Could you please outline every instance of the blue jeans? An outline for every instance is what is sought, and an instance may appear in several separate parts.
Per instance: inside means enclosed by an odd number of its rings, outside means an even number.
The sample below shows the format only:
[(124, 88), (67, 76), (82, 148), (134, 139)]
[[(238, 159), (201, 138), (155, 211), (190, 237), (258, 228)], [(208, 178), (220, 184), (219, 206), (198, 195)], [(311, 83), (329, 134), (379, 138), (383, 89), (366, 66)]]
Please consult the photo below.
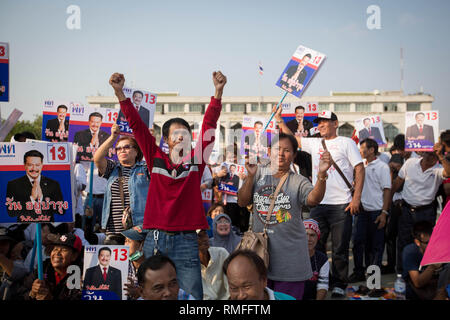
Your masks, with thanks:
[(365, 261), (366, 267), (373, 265), (377, 265), (381, 268), (384, 245), (384, 228), (378, 230), (378, 224), (374, 223), (381, 212), (380, 210), (376, 211), (361, 211), (356, 217), (356, 230), (353, 245), (353, 254), (355, 267), (354, 269), (355, 273), (364, 273), (365, 270), (363, 261), (364, 253), (365, 251)]
[(331, 233), (332, 249), (332, 259), (330, 281), (330, 287), (338, 287), (345, 290), (348, 283), (348, 269), (349, 259), (348, 255), (349, 247), (352, 231), (352, 216), (345, 209), (349, 204), (335, 205), (327, 205), (319, 205), (311, 209), (310, 217), (318, 222), (321, 233), (321, 236), (317, 244), (316, 249), (326, 254), (326, 245), (329, 234)]
[[(154, 255), (154, 249), (156, 249), (162, 254), (167, 256), (175, 263), (177, 276), (180, 288), (193, 296), (198, 300), (203, 300), (203, 293), (200, 260), (198, 250), (197, 233), (185, 233), (181, 232), (178, 234), (172, 235), (161, 230), (149, 229), (143, 247), (144, 256), (148, 258)], [(157, 241), (155, 239), (157, 235)]]
[(416, 222), (423, 221), (428, 221), (434, 226), (436, 222), (436, 208), (433, 206), (419, 210), (412, 210), (403, 203), (402, 206), (402, 212), (399, 218), (398, 230), (397, 251), (397, 273), (402, 273), (403, 269), (402, 256), (403, 248), (414, 241), (412, 233), (413, 226)]

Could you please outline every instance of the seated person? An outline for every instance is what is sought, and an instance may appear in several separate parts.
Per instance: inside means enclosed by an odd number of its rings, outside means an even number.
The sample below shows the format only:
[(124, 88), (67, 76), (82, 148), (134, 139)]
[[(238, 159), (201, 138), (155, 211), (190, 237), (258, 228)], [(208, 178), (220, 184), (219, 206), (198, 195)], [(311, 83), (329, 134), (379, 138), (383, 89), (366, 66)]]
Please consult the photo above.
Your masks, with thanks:
[(44, 262), (44, 280), (39, 280), (36, 273), (29, 294), (30, 300), (81, 300), (82, 292), (80, 289), (69, 289), (67, 283), (69, 276), (66, 271), (70, 265), (77, 265), (81, 267), (80, 258), (80, 254), (82, 251), (82, 243), (79, 237), (71, 233), (67, 233), (54, 240), (47, 248), (50, 258)]
[(282, 293), (273, 291), (267, 287), (267, 269), (262, 258), (258, 256), (255, 252), (248, 250), (236, 250), (223, 262), (223, 272), (227, 277), (229, 289), (230, 297), (231, 300), (295, 300), (292, 296)]
[(425, 266), (419, 272), (420, 263), (431, 236), (433, 227), (431, 223), (427, 221), (420, 221), (414, 224), (413, 229), (414, 242), (406, 246), (403, 250), (402, 256), (403, 266), (403, 277), (406, 283), (406, 300), (430, 300), (435, 297), (437, 289), (437, 278), (438, 280), (437, 270), (441, 268), (441, 264), (436, 264)]
[(231, 222), (232, 224), (231, 218), (227, 214), (223, 213), (216, 216), (213, 221), (213, 237), (209, 239), (211, 247), (222, 247), (226, 249), (228, 253), (232, 253), (240, 242), (241, 241), (241, 237), (235, 233), (232, 227)]
[(193, 296), (188, 294), (180, 288), (178, 283), (175, 264), (171, 259), (166, 256), (159, 254), (157, 254), (145, 260), (139, 267), (137, 274), (138, 283), (141, 297), (136, 300), (196, 300)]
[(224, 274), (223, 275), (222, 267), (223, 263), (229, 254), (225, 248), (217, 247), (210, 247), (208, 233), (204, 230), (200, 230), (198, 233), (198, 238), (199, 256), (201, 264), (201, 269), (203, 293), (203, 300), (228, 300), (229, 296), (228, 283)]
[(324, 300), (327, 294), (329, 282), (329, 272), (330, 268), (327, 255), (319, 251), (315, 250), (315, 248), (320, 237), (320, 230), (317, 221), (310, 219), (305, 219), (304, 224), (308, 240), (308, 246), (311, 265), (313, 273), (313, 277), (306, 281), (303, 297), (303, 300)]

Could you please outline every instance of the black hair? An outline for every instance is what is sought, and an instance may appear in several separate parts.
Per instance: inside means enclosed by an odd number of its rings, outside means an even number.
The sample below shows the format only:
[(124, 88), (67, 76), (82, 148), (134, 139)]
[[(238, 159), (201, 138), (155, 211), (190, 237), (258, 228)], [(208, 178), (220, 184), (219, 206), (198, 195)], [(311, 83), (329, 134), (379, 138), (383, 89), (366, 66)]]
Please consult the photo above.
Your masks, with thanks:
[(137, 142), (133, 137), (129, 136), (121, 136), (116, 142), (116, 147), (120, 141), (124, 140), (128, 140), (132, 144), (135, 149), (137, 153), (135, 160), (137, 162), (141, 161), (143, 158), (143, 153), (139, 146)]
[(188, 122), (185, 120), (181, 118), (174, 118), (167, 120), (163, 125), (162, 129), (162, 133), (164, 138), (168, 138), (169, 137), (169, 133), (170, 127), (172, 124), (179, 124), (183, 126), (191, 133), (191, 129)]
[(374, 150), (374, 154), (377, 155), (378, 153), (378, 143), (374, 140), (370, 138), (367, 138), (360, 142), (360, 145), (365, 144), (368, 149), (373, 148)]
[(58, 111), (60, 108), (63, 108), (67, 111), (68, 110), (67, 106), (63, 105), (59, 105), (57, 108)]
[(419, 221), (417, 222), (413, 225), (412, 234), (414, 238), (414, 239), (421, 240), (421, 236), (424, 235), (431, 235), (433, 230), (433, 226), (431, 223), (431, 222), (423, 220), (424, 221)]
[(298, 143), (296, 139), (293, 135), (289, 135), (284, 133), (280, 133), (278, 136), (278, 140), (275, 135), (274, 137), (270, 143), (270, 147), (274, 146), (277, 143), (282, 139), (288, 139), (290, 142), (292, 146), (294, 155), (297, 153), (298, 147)]
[(261, 124), (259, 125), (263, 126), (263, 123), (262, 122), (258, 120), (258, 122), (257, 120), (254, 124), (254, 126), (257, 124)]
[(99, 118), (103, 119), (103, 115), (101, 113), (97, 112), (94, 112), (90, 114), (88, 119), (90, 120), (92, 116), (93, 117), (101, 117)]
[(370, 120), (370, 118), (364, 118), (363, 121), (363, 123), (367, 120), (371, 121)]
[(43, 161), (44, 155), (42, 153), (37, 150), (29, 150), (31, 151), (27, 151), (24, 155), (24, 164), (26, 163), (26, 159), (29, 157), (37, 157), (41, 158), (42, 163)]
[(143, 93), (141, 91), (137, 90), (133, 92), (132, 97), (133, 95), (133, 98), (136, 93), (141, 94), (142, 98), (143, 97)]
[(393, 146), (397, 147), (398, 149), (399, 150), (404, 151), (405, 149), (405, 135), (403, 134), (397, 134), (394, 138)]
[(213, 204), (212, 204), (208, 211), (207, 210), (206, 216), (211, 216), (212, 211), (216, 209), (218, 207), (222, 207), (224, 210), (225, 213), (225, 205), (221, 202), (217, 202)]
[(145, 274), (148, 269), (156, 271), (156, 270), (160, 270), (162, 268), (168, 263), (172, 265), (176, 272), (176, 267), (174, 262), (168, 257), (164, 255), (160, 254), (158, 254), (150, 257), (145, 260), (139, 267), (137, 273), (138, 284), (140, 285), (144, 284), (145, 280)]
[(230, 169), (231, 167), (235, 167), (236, 169), (236, 165), (232, 164), (230, 165)]
[(441, 133), (440, 136), (441, 143), (445, 143), (446, 145), (450, 147), (450, 131), (448, 128), (447, 130)]
[(425, 114), (423, 112), (419, 112), (415, 114), (415, 118), (417, 118), (418, 115), (423, 115), (425, 118)]
[(294, 111), (295, 112), (299, 109), (301, 109), (305, 111), (305, 108), (302, 106), (300, 105), (296, 107)]
[(111, 250), (109, 247), (103, 247), (101, 248), (100, 248), (98, 252), (98, 256), (100, 256), (101, 251), (106, 251), (104, 250), (109, 251), (110, 255), (112, 251)]
[(223, 265), (223, 272), (226, 276), (227, 274), (227, 270), (229, 265), (233, 259), (239, 256), (243, 256), (250, 260), (256, 268), (257, 271), (260, 277), (260, 279), (267, 279), (267, 269), (262, 258), (253, 251), (245, 249), (243, 250), (239, 249), (231, 253), (224, 262)]
[(309, 54), (305, 54), (302, 59), (306, 58), (304, 57), (309, 57), (311, 59), (312, 58), (311, 54), (307, 53)]
[(25, 138), (30, 139), (34, 139), (35, 141), (36, 137), (32, 132), (28, 131), (25, 131), (21, 133)]

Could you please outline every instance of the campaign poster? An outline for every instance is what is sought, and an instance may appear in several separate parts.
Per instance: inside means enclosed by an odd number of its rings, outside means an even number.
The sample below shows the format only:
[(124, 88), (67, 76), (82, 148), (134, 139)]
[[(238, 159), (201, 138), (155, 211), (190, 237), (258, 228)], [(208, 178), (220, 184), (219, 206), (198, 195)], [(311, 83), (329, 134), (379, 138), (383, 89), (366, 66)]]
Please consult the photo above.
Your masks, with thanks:
[(282, 103), (282, 117), (287, 126), (296, 136), (305, 137), (309, 137), (313, 136), (317, 132), (315, 131), (317, 124), (313, 122), (317, 117), (318, 115), (319, 106), (318, 102), (297, 102), (295, 103)]
[(9, 44), (7, 43), (0, 42), (0, 101), (3, 102), (8, 102), (9, 100), (9, 64)]
[(238, 188), (239, 190), (240, 176), (247, 174), (246, 173), (245, 166), (233, 163), (224, 162), (221, 166), (226, 166), (227, 170), (227, 175), (219, 180), (218, 190), (226, 194), (230, 195), (237, 196)]
[(83, 277), (82, 300), (127, 300), (125, 285), (128, 281), (129, 255), (129, 247), (117, 245), (94, 245), (85, 247), (84, 256)]
[(433, 145), (437, 142), (439, 135), (439, 111), (418, 111), (416, 112), (405, 112), (405, 127), (406, 131), (405, 138), (405, 151), (433, 151)]
[[(147, 91), (124, 87), (123, 91), (126, 97), (129, 98), (134, 106), (138, 111), (141, 118), (147, 126), (148, 128), (152, 128), (153, 124), (154, 115), (156, 108), (156, 101), (157, 95)], [(120, 127), (121, 135), (132, 135), (132, 130), (129, 125), (124, 114), (120, 111), (117, 118), (117, 123)]]
[[(93, 161), (93, 156), (98, 148), (110, 137), (112, 124), (113, 125), (118, 117), (119, 109), (96, 108), (85, 106), (73, 106), (70, 111), (69, 132), (69, 141), (77, 145), (77, 152), (76, 161)], [(107, 158), (116, 158), (114, 146), (108, 150)]]
[(203, 190), (201, 194), (202, 194), (202, 201), (205, 212), (207, 212), (211, 206), (213, 194), (213, 190), (211, 189), (206, 189), (204, 190)]
[(1, 200), (3, 204), (0, 208), (0, 223), (69, 222), (74, 222), (74, 186), (72, 177), (71, 158), (71, 143), (28, 142), (30, 143), (0, 143), (0, 191)]
[(300, 98), (324, 61), (326, 57), (324, 54), (300, 45), (296, 50), (276, 83), (277, 86), (299, 98)]
[(74, 107), (82, 107), (83, 104), (76, 102), (68, 102), (49, 100), (45, 100), (43, 108), (42, 131), (42, 140), (52, 142), (67, 142), (69, 134), (69, 128), (70, 110)]
[(243, 116), (242, 129), (240, 155), (252, 155), (256, 156), (260, 158), (268, 158), (268, 147), (270, 144), (271, 136), (274, 132), (275, 128), (275, 121), (273, 118), (263, 134), (263, 130), (267, 123), (268, 119), (261, 117), (247, 116)]
[(370, 115), (372, 116), (367, 116), (356, 120), (355, 123), (356, 134), (360, 142), (368, 138), (375, 140), (380, 147), (386, 147), (387, 144), (384, 132), (383, 122), (380, 115)]

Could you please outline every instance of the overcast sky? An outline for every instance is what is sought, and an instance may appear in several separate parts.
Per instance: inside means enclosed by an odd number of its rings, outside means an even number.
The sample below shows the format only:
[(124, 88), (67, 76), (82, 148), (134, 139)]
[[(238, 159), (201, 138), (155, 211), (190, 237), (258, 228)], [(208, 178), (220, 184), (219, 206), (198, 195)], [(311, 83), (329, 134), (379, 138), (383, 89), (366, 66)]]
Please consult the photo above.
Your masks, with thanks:
[[(262, 95), (281, 96), (283, 91), (274, 84), (297, 46), (301, 44), (326, 54), (328, 58), (304, 95), (328, 96), (331, 91), (400, 90), (400, 48), (404, 47), (404, 85), (406, 94), (418, 92), (421, 87), (436, 98), (432, 108), (441, 112), (440, 130), (449, 128), (450, 112), (446, 112), (450, 95), (450, 45), (448, 38), (450, 27), (450, 1), (377, 0), (255, 1), (234, 0), (220, 1), (164, 1), (10, 0), (0, 0), (0, 42), (10, 42), (10, 103), (0, 103), (3, 118), (15, 107), (25, 112), (21, 119), (33, 120), (35, 114), (40, 114), (45, 99), (84, 101), (87, 95), (114, 95), (108, 84), (109, 75), (116, 71), (124, 73), (128, 84), (133, 80), (134, 86), (152, 91), (176, 91), (185, 96), (207, 96), (213, 94), (211, 71), (219, 69), (229, 77), (225, 95), (236, 96), (260, 96), (258, 61), (263, 62)], [(371, 5), (378, 5), (381, 11), (381, 30), (368, 30), (366, 9)], [(71, 5), (77, 5), (81, 10), (81, 30), (69, 30), (65, 23), (70, 16), (65, 10)]]

